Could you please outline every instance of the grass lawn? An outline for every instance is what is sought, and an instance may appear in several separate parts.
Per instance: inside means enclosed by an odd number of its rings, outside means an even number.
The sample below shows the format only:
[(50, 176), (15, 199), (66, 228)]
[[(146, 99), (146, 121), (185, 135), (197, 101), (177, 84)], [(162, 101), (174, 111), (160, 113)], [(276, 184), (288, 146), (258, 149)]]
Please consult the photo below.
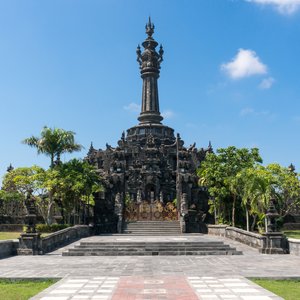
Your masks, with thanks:
[(27, 300), (40, 292), (56, 282), (58, 280), (31, 280), (33, 281), (27, 280), (12, 280), (0, 279), (0, 299), (11, 300)]
[(283, 232), (288, 238), (291, 238), (300, 239), (300, 230), (287, 230)]
[(20, 237), (21, 232), (0, 232), (0, 240), (4, 240), (17, 239), (19, 237)]
[[(21, 232), (0, 232), (0, 240), (5, 240), (18, 239), (20, 236)], [(41, 236), (42, 238), (47, 236), (51, 233), (41, 233)]]
[(259, 279), (251, 279), (253, 282), (270, 291), (279, 296), (284, 298), (286, 300), (293, 300), (300, 299), (300, 280), (279, 280)]

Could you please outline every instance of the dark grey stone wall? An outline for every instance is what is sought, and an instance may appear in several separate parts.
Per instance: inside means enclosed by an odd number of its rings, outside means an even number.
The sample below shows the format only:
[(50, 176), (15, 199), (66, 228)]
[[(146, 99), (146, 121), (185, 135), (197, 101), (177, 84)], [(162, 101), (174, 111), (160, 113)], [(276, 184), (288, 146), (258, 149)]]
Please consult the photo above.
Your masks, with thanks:
[(290, 254), (300, 256), (300, 240), (298, 239), (296, 239), (288, 238), (289, 248), (289, 252)]
[(4, 241), (0, 241), (0, 259), (15, 255), (17, 254), (17, 249), (19, 244), (17, 240), (2, 240)]
[(73, 242), (79, 239), (90, 236), (90, 234), (91, 228), (87, 225), (77, 225), (70, 228), (67, 228), (51, 234), (41, 239), (41, 248), (43, 252), (43, 253), (47, 253)]
[(207, 225), (208, 230), (208, 234), (214, 235), (221, 236), (225, 237), (226, 235), (226, 228), (229, 226), (225, 225)]
[(232, 227), (225, 225), (207, 225), (208, 229), (208, 234), (223, 236), (240, 242), (255, 248), (260, 249), (264, 247), (264, 243), (265, 237), (259, 234), (258, 234), (251, 232), (246, 231), (238, 228)]
[(24, 224), (0, 224), (0, 231), (8, 231), (13, 232), (11, 231), (19, 232), (23, 232), (23, 228)]

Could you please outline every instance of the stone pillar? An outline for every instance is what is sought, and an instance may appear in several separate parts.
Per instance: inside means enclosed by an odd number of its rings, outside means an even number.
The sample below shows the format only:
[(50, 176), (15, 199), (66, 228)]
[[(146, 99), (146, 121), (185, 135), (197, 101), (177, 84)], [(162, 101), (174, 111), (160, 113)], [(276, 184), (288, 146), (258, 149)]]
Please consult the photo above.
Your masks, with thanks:
[(265, 238), (263, 247), (260, 251), (261, 253), (268, 254), (285, 254), (287, 253), (286, 242), (285, 236), (280, 232), (269, 232), (262, 234)]
[(180, 208), (180, 219), (181, 231), (182, 233), (186, 233), (187, 232), (186, 223), (186, 218), (188, 213), (188, 209), (187, 204), (188, 206), (187, 199), (187, 195), (186, 193), (182, 193), (181, 195)]
[(115, 201), (115, 214), (116, 214), (118, 218), (117, 225), (117, 231), (118, 233), (122, 233), (123, 219), (123, 206), (121, 194), (119, 192), (116, 194)]
[(20, 255), (39, 255), (43, 254), (43, 252), (41, 248), (41, 240), (40, 233), (23, 233), (19, 238), (19, 247), (17, 250), (17, 254)]
[(266, 237), (265, 238), (263, 247), (261, 250), (262, 253), (269, 254), (283, 254), (287, 253), (286, 240), (285, 236), (280, 232), (277, 232), (276, 219), (279, 215), (275, 207), (275, 199), (272, 198), (269, 203), (269, 207), (266, 213), (267, 223), (267, 232), (262, 235)]

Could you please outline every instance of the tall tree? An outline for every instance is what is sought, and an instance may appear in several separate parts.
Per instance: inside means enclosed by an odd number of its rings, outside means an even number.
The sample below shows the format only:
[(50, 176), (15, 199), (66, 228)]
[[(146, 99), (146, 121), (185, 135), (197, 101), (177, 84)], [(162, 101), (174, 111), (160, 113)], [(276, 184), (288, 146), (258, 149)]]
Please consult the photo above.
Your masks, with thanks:
[[(230, 147), (217, 149), (217, 153), (211, 153), (207, 155), (205, 160), (198, 171), (198, 176), (204, 180), (210, 194), (215, 199), (214, 203), (218, 206), (217, 209), (219, 218), (225, 220), (235, 226), (237, 201), (239, 198), (239, 187), (238, 182), (236, 179), (236, 175), (242, 170), (246, 168), (252, 167), (256, 164), (262, 162), (259, 152), (257, 148), (250, 149), (244, 148), (239, 149), (231, 145)], [(231, 218), (228, 212), (229, 208), (231, 211)]]
[(79, 144), (75, 142), (75, 133), (72, 131), (67, 131), (63, 129), (57, 128), (49, 128), (46, 126), (42, 129), (40, 137), (32, 136), (23, 140), (23, 143), (28, 145), (37, 149), (38, 154), (44, 154), (50, 156), (51, 164), (51, 168), (54, 168), (55, 157), (59, 163), (61, 154), (66, 153), (71, 153), (76, 151), (80, 151), (83, 147)]

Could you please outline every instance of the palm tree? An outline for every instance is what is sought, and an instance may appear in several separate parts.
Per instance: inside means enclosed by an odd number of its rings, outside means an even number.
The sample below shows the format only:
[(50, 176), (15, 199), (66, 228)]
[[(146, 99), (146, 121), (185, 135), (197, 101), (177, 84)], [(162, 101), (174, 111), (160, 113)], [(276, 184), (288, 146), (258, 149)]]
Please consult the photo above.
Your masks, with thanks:
[(72, 131), (67, 131), (63, 129), (57, 128), (50, 129), (46, 126), (42, 129), (40, 137), (32, 136), (22, 141), (23, 143), (28, 145), (37, 149), (38, 154), (44, 154), (50, 156), (51, 162), (50, 168), (54, 168), (54, 163), (55, 157), (58, 163), (60, 161), (60, 157), (62, 153), (71, 153), (76, 151), (80, 151), (83, 147), (83, 146), (75, 142), (75, 137), (74, 139), (75, 133)]

